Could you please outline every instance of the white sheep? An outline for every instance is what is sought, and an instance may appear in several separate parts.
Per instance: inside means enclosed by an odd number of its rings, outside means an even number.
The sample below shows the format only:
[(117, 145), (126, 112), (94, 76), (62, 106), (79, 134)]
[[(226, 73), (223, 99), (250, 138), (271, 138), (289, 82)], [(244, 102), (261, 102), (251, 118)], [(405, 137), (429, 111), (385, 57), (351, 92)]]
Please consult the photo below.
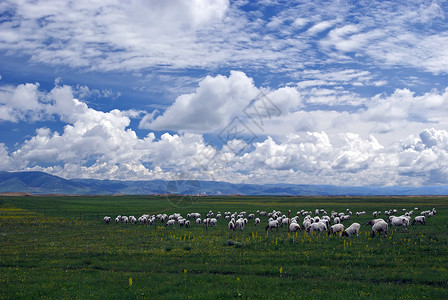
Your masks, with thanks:
[(289, 231), (292, 233), (296, 232), (301, 229), (299, 224), (296, 222), (292, 222), (289, 226)]
[(396, 228), (394, 227), (402, 226), (407, 232), (408, 219), (403, 216), (398, 217), (394, 216), (390, 216), (388, 219), (388, 222), (392, 224), (394, 230)]
[(235, 225), (235, 229), (245, 230), (244, 229), (244, 227), (246, 223), (244, 220), (245, 219), (239, 218), (241, 219), (236, 220)]
[(356, 234), (357, 237), (359, 235), (359, 231), (361, 226), (359, 223), (353, 223), (347, 228), (343, 231), (342, 235), (345, 236), (350, 237), (352, 235)]
[(270, 228), (271, 232), (273, 228), (276, 228), (278, 232), (278, 221), (276, 220), (270, 220), (268, 223), (268, 224), (265, 229), (267, 232)]
[(312, 223), (310, 219), (304, 219), (304, 220), (302, 224), (304, 229), (308, 231), (309, 226), (310, 227)]
[(209, 221), (208, 227), (209, 226), (213, 226), (211, 227), (217, 226), (217, 219), (215, 218), (211, 218)]
[(176, 220), (172, 219), (170, 221), (169, 219), (165, 225), (165, 227), (169, 226), (173, 226), (174, 227)]
[(231, 230), (235, 231), (235, 223), (234, 225), (233, 221), (229, 221), (228, 226), (229, 230)]
[(255, 218), (254, 223), (256, 227), (258, 224), (260, 224), (260, 219), (259, 218)]
[(333, 220), (334, 224), (340, 224), (341, 222), (340, 218), (339, 217), (335, 217)]
[(196, 219), (195, 223), (196, 225), (200, 225), (202, 223), (202, 219), (200, 217)]
[(186, 219), (182, 218), (179, 218), (178, 221), (179, 226), (181, 226), (185, 225)]
[(373, 226), (375, 223), (383, 221), (386, 222), (382, 219), (381, 218), (377, 219), (374, 219), (367, 222), (366, 225), (368, 225)]
[(148, 220), (146, 216), (142, 216), (138, 218), (138, 220), (139, 224), (143, 225), (147, 223)]
[(117, 224), (121, 222), (122, 221), (122, 217), (123, 216), (119, 215), (115, 218), (115, 223)]
[(335, 234), (340, 233), (344, 231), (344, 225), (342, 224), (336, 224), (331, 226), (328, 232), (328, 236), (332, 234)]
[(413, 226), (416, 222), (417, 223), (424, 225), (425, 225), (425, 216), (416, 216), (413, 221), (412, 224)]
[(382, 231), (383, 233), (384, 231), (385, 236), (387, 236), (388, 224), (388, 223), (381, 219), (379, 219), (381, 220), (374, 223), (373, 222), (371, 236), (374, 237), (377, 232), (380, 237)]
[(111, 217), (107, 216), (106, 215), (103, 219), (103, 221), (107, 224), (109, 224), (111, 220)]
[(350, 215), (344, 215), (340, 217), (341, 222), (348, 221), (346, 220), (350, 220)]
[(311, 233), (316, 232), (322, 232), (327, 231), (327, 227), (325, 223), (321, 222), (314, 222), (316, 223), (312, 223), (307, 229), (307, 232), (311, 234)]

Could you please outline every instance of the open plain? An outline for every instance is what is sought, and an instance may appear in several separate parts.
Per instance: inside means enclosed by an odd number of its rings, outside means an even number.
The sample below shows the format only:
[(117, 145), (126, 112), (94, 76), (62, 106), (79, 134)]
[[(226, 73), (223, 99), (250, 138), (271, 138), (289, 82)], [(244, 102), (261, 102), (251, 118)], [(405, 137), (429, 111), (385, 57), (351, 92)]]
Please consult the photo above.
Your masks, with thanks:
[[(240, 196), (185, 198), (169, 196), (95, 196), (11, 197), (2, 196), (0, 200), (0, 297), (4, 299), (56, 298), (151, 299), (225, 299), (236, 297), (255, 299), (341, 298), (422, 299), (448, 299), (448, 197), (258, 197)], [(347, 228), (353, 221), (362, 224), (359, 236), (344, 237), (339, 235), (309, 234), (303, 230), (289, 234), (287, 226), (271, 231), (265, 231), (269, 216), (259, 216), (256, 210), (270, 212), (275, 210), (292, 217), (302, 210), (315, 213), (315, 209), (338, 212), (353, 211), (351, 218), (343, 223)], [(422, 211), (435, 209), (437, 213), (426, 220), (426, 225), (410, 225), (407, 231), (389, 226), (388, 236), (370, 237), (371, 227), (364, 224), (373, 218), (372, 212), (397, 209), (397, 214), (414, 210), (412, 219)], [(185, 217), (191, 213), (200, 213), (203, 219), (209, 211), (223, 213), (215, 228), (196, 224), (193, 219), (190, 227), (167, 227), (160, 219), (151, 225), (114, 223), (115, 216), (171, 214), (178, 213)], [(250, 218), (243, 230), (230, 231), (223, 212), (255, 214), (261, 221), (257, 227)], [(103, 216), (112, 216), (110, 225), (103, 222)], [(366, 215), (356, 216), (357, 211), (366, 211)], [(299, 224), (302, 225), (303, 216), (299, 215)], [(384, 213), (378, 217), (386, 219)]]

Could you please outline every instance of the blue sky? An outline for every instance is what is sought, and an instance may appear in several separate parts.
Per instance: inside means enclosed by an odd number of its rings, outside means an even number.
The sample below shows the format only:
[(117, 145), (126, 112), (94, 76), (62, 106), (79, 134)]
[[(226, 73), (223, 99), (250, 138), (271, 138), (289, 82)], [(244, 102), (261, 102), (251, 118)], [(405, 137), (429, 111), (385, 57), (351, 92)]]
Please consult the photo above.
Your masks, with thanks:
[(444, 1), (186, 1), (15, 1), (0, 3), (0, 169), (8, 171), (37, 170), (68, 178), (122, 179), (126, 180), (177, 179), (219, 180), (233, 182), (356, 185), (397, 185), (414, 186), (448, 184), (448, 4)]

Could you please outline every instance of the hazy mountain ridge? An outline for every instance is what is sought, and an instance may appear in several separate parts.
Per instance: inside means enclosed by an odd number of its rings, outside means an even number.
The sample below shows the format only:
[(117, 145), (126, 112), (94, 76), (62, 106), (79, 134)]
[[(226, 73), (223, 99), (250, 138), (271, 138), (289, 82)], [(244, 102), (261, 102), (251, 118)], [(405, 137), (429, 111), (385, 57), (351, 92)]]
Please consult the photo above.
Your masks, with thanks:
[(448, 186), (404, 187), (397, 186), (389, 187), (358, 186), (354, 187), (323, 185), (267, 184), (263, 185), (249, 184), (234, 184), (226, 182), (202, 181), (180, 181), (176, 182), (160, 180), (140, 181), (101, 180), (91, 179), (73, 179), (69, 180), (42, 172), (0, 172), (0, 193), (15, 192), (20, 192), (36, 194), (57, 194), (80, 195), (107, 195), (120, 194), (137, 195), (173, 193), (186, 194), (225, 195), (239, 194), (244, 195), (320, 195), (324, 196), (339, 195), (448, 195)]

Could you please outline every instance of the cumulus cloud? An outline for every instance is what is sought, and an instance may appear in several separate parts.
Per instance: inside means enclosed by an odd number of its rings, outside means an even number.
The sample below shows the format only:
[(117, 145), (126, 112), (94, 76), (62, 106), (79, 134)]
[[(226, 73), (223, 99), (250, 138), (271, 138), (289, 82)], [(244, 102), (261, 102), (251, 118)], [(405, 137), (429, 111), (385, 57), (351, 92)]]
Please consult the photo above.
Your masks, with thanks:
[(424, 129), (417, 137), (410, 137), (406, 142), (402, 142), (402, 150), (399, 154), (399, 164), (398, 169), (400, 174), (411, 178), (419, 184), (429, 185), (438, 184), (446, 184), (448, 181), (448, 132), (445, 130), (437, 130), (433, 128)]
[(140, 127), (155, 130), (187, 130), (198, 132), (212, 132), (216, 130), (224, 128), (236, 115), (242, 115), (242, 111), (249, 103), (258, 94), (259, 90), (255, 87), (252, 79), (248, 77), (242, 72), (232, 71), (228, 77), (220, 75), (214, 77), (208, 76), (200, 82), (198, 87), (195, 93), (182, 95), (160, 116), (156, 117), (151, 123), (147, 123), (147, 118), (140, 125)]
[[(193, 178), (237, 182), (266, 183), (279, 182), (353, 185), (440, 184), (446, 182), (448, 171), (448, 134), (443, 116), (446, 115), (448, 92), (435, 90), (419, 95), (407, 89), (396, 90), (392, 95), (377, 95), (353, 111), (313, 110), (295, 88), (287, 87), (271, 90), (256, 87), (251, 79), (241, 72), (233, 72), (228, 76), (205, 77), (194, 93), (178, 97), (164, 113), (144, 116), (141, 120), (151, 126), (160, 118), (165, 122), (159, 138), (153, 131), (140, 138), (131, 127), (131, 118), (142, 118), (141, 112), (113, 110), (106, 112), (96, 110), (74, 97), (73, 87), (56, 85), (50, 92), (40, 90), (38, 83), (2, 87), (1, 107), (14, 112), (14, 122), (39, 118), (61, 120), (65, 125), (62, 130), (56, 131), (46, 127), (37, 128), (35, 133), (10, 152), (4, 144), (0, 144), (1, 168), (5, 170), (40, 170), (69, 178), (75, 177), (109, 179), (173, 179), (188, 175)], [(246, 139), (230, 135), (218, 142), (211, 142), (201, 133), (216, 134), (215, 139), (220, 139), (219, 127), (236, 115), (242, 116), (240, 121), (252, 129), (258, 128), (254, 139)], [(259, 115), (263, 122), (262, 129), (256, 126), (245, 109), (252, 108), (261, 90), (263, 97), (275, 106), (271, 107), (273, 116)], [(377, 131), (382, 123), (391, 126), (388, 132)], [(163, 133), (168, 128), (173, 129), (182, 128), (176, 133)], [(201, 114), (195, 114), (200, 107), (205, 107)], [(176, 111), (186, 114), (176, 118)]]
[(4, 144), (2, 143), (0, 143), (0, 169), (3, 170), (10, 170), (12, 166), (12, 163), (11, 158), (9, 155), (8, 150)]
[(4, 120), (17, 122), (26, 118), (34, 119), (38, 119), (44, 110), (44, 105), (41, 100), (41, 96), (38, 90), (39, 85), (29, 83), (27, 84), (23, 84), (16, 86), (17, 87), (8, 85), (0, 87), (0, 120)]

